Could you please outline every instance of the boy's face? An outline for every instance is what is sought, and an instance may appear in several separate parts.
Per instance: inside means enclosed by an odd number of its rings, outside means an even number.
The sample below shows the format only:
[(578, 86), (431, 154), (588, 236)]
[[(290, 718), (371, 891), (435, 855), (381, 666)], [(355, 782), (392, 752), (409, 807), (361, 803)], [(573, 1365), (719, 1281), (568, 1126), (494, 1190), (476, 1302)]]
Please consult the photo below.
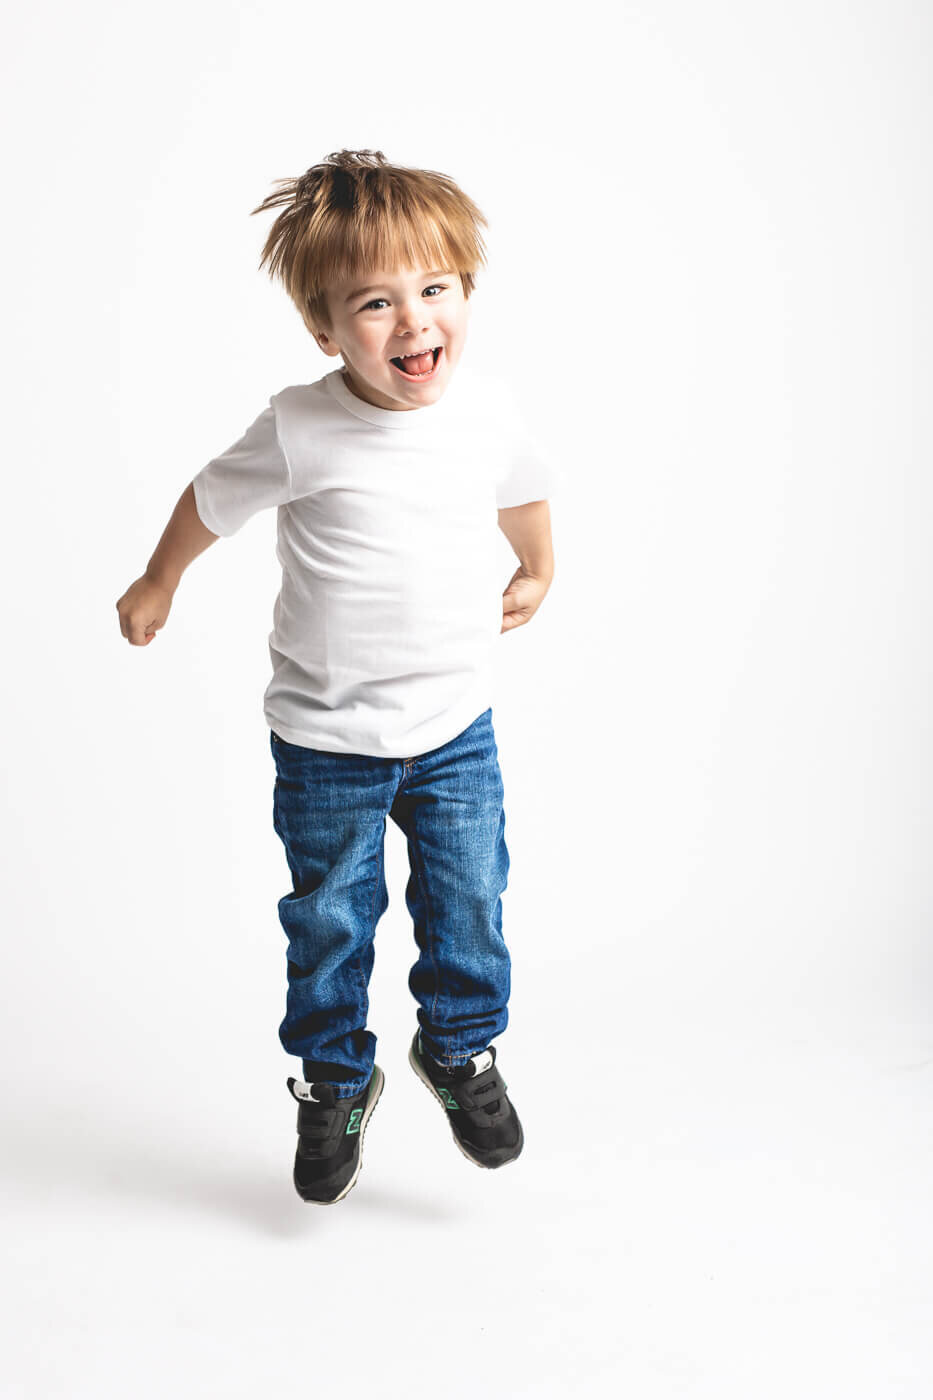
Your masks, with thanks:
[[(344, 379), (349, 389), (364, 401), (387, 410), (411, 410), (434, 403), (442, 396), (464, 348), (470, 308), (458, 273), (419, 268), (390, 273), (382, 269), (327, 287), (327, 300), (333, 324), (331, 333), (317, 332), (318, 345), (329, 355), (342, 355), (345, 366)], [(440, 347), (440, 353), (423, 362), (407, 361), (412, 370), (428, 365), (428, 373), (421, 377), (403, 372), (392, 360), (415, 352)]]

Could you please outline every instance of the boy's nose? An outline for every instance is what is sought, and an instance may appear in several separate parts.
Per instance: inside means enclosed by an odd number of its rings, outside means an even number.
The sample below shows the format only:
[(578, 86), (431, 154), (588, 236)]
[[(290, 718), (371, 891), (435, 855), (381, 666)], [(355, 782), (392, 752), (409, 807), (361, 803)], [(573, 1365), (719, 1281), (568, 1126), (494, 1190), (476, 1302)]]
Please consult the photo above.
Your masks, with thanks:
[(413, 303), (409, 306), (401, 306), (399, 310), (399, 318), (397, 324), (401, 327), (420, 328), (426, 324), (423, 320), (425, 306), (423, 302), (419, 303)]

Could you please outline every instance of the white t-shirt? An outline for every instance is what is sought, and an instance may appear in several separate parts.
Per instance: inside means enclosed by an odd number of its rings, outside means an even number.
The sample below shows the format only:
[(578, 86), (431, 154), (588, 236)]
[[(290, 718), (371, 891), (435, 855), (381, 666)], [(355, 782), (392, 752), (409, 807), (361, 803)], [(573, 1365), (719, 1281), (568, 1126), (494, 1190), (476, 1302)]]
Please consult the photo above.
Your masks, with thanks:
[(216, 535), (231, 536), (260, 509), (277, 506), (277, 556), (284, 570), (268, 643), (274, 672), (263, 699), (266, 722), (285, 740), (300, 746), (389, 758), (408, 758), (431, 751), (457, 736), (493, 703), (493, 648), (502, 628), (502, 594), (508, 582), (497, 562), (497, 509), (551, 497), (560, 479), (554, 464), (529, 432), (506, 383), (461, 364), (440, 401), (415, 410), (387, 410), (371, 405), (349, 391), (338, 368), (311, 384), (293, 385), (274, 395), (243, 437), (194, 476), (195, 501), (201, 521)]

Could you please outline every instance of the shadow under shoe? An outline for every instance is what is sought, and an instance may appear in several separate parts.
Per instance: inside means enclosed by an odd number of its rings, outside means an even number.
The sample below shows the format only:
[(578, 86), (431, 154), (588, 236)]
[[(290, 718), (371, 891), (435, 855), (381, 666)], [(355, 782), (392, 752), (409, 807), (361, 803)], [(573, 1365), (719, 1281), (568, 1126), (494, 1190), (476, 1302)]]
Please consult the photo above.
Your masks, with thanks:
[(520, 1120), (506, 1093), (507, 1086), (496, 1066), (496, 1047), (491, 1046), (472, 1057), (464, 1066), (449, 1071), (434, 1061), (422, 1045), (420, 1027), (414, 1036), (409, 1052), (409, 1060), (414, 1071), (445, 1109), (455, 1141), (465, 1156), (477, 1166), (496, 1168), (515, 1160), (522, 1151), (524, 1139)]
[(307, 1203), (332, 1204), (343, 1199), (355, 1184), (362, 1165), (362, 1142), (366, 1126), (380, 1096), (384, 1083), (384, 1074), (378, 1066), (374, 1066), (370, 1079), (359, 1093), (351, 1097), (337, 1097), (331, 1084), (322, 1083), (310, 1084), (292, 1077), (287, 1080), (289, 1091), (299, 1104), (297, 1126), (299, 1139), (293, 1170), (293, 1181), (299, 1196)]

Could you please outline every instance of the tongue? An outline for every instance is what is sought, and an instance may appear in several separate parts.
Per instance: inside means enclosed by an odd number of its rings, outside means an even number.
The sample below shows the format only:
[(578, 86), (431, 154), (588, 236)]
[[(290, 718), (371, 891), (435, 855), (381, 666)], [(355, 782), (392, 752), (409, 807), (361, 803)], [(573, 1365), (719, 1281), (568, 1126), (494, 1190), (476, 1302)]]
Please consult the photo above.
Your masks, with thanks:
[(427, 372), (433, 367), (433, 355), (431, 351), (428, 351), (423, 354), (401, 358), (400, 362), (403, 369), (407, 374)]

